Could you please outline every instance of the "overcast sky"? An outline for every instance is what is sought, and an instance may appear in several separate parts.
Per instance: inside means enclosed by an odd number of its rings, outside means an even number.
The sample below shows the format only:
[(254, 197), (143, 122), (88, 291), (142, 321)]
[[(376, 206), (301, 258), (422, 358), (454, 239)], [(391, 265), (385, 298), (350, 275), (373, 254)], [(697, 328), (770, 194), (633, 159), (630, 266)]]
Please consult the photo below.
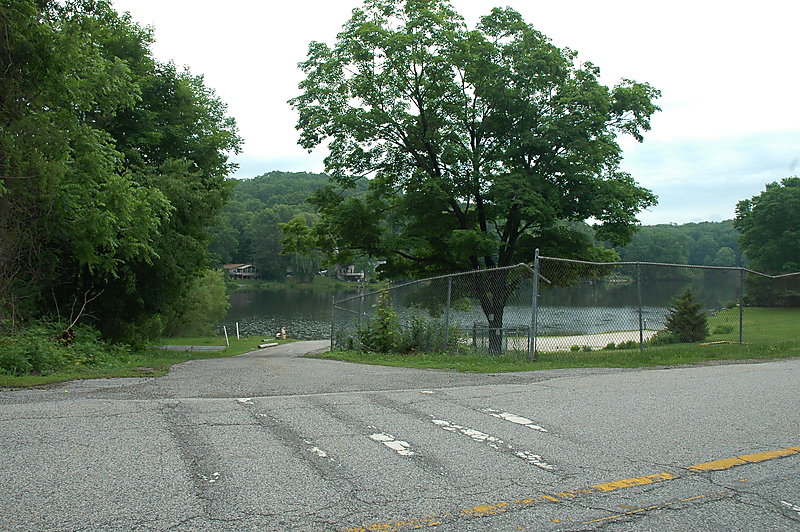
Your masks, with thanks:
[[(639, 215), (644, 224), (716, 221), (733, 218), (736, 201), (761, 193), (765, 184), (800, 172), (800, 114), (797, 28), (800, 23), (800, 3), (795, 0), (728, 1), (706, 0), (654, 2), (619, 0), (561, 0), (557, 2), (533, 0), (453, 0), (453, 4), (471, 26), (494, 6), (511, 6), (556, 44), (579, 51), (579, 59), (600, 66), (603, 83), (613, 85), (622, 77), (649, 82), (664, 93), (658, 103), (664, 109), (656, 115), (643, 144), (623, 138), (625, 158), (622, 167), (659, 196), (659, 205)], [(240, 165), (236, 177), (251, 177), (273, 170), (323, 172), (323, 151), (308, 153), (297, 145), (296, 115), (286, 102), (297, 94), (302, 74), (297, 68), (312, 40), (332, 43), (359, 0), (292, 0), (285, 2), (245, 0), (113, 0), (118, 11), (129, 11), (136, 22), (155, 28), (154, 54), (160, 61), (172, 60), (204, 78), (226, 104), (245, 141), (242, 153), (232, 159)]]

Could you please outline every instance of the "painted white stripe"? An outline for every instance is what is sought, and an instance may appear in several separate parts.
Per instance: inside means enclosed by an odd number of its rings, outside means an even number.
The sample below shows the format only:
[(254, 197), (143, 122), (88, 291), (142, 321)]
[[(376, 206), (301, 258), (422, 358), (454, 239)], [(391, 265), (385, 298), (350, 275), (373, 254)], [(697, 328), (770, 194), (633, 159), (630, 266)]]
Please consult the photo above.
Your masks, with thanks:
[(236, 400), (238, 401), (237, 402), (244, 404), (253, 405), (253, 399), (251, 398), (240, 398)]
[(315, 446), (310, 448), (309, 447), (308, 451), (322, 458), (327, 458), (328, 456), (326, 452), (319, 448)]
[(303, 439), (304, 443), (308, 445), (312, 445), (313, 446), (309, 448), (306, 450), (322, 458), (328, 458), (328, 456), (326, 452), (318, 447), (313, 445), (313, 441)]
[(798, 516), (800, 516), (800, 507), (786, 501), (781, 501), (781, 504), (787, 508), (796, 512), (797, 512)]
[(445, 430), (452, 432), (457, 432), (467, 436), (478, 442), (485, 443), (492, 448), (499, 450), (504, 449), (510, 451), (516, 456), (525, 460), (529, 463), (546, 470), (555, 470), (554, 466), (543, 461), (541, 456), (525, 451), (517, 451), (510, 445), (498, 438), (474, 429), (469, 428), (454, 424), (444, 420), (433, 419), (432, 422)]
[(401, 440), (396, 440), (394, 436), (384, 433), (376, 433), (369, 436), (373, 440), (381, 443), (403, 456), (412, 456), (416, 454), (411, 449), (409, 443)]
[(494, 417), (506, 420), (507, 421), (525, 426), (533, 430), (536, 430), (542, 432), (549, 432), (541, 426), (536, 424), (530, 419), (511, 413), (498, 411), (491, 409), (487, 409), (483, 411)]
[(209, 483), (214, 483), (218, 480), (220, 476), (220, 472), (214, 472), (209, 476), (203, 475), (199, 475), (201, 479)]

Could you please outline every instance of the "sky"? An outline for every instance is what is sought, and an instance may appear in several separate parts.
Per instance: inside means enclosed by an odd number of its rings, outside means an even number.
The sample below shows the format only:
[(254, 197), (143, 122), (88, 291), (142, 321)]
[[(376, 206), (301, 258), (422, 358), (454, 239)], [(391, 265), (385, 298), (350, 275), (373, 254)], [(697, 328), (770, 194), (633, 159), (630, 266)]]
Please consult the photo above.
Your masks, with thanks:
[[(621, 137), (624, 158), (622, 168), (659, 197), (659, 204), (638, 215), (644, 225), (733, 219), (737, 201), (758, 195), (766, 184), (800, 173), (800, 114), (797, 28), (800, 21), (800, 2), (783, 0), (742, 1), (738, 0), (673, 0), (659, 3), (623, 0), (451, 0), (470, 28), (493, 7), (511, 6), (556, 45), (577, 50), (579, 61), (590, 61), (601, 69), (601, 82), (613, 87), (622, 77), (652, 84), (663, 93), (644, 143)], [(241, 153), (231, 157), (239, 166), (234, 177), (250, 178), (273, 170), (323, 172), (323, 149), (309, 153), (297, 144), (296, 115), (286, 101), (300, 93), (297, 87), (303, 76), (296, 64), (304, 60), (311, 40), (332, 43), (360, 0), (292, 0), (287, 2), (240, 0), (112, 0), (118, 12), (130, 12), (134, 22), (154, 27), (154, 56), (205, 76), (205, 81), (227, 105), (245, 142)]]

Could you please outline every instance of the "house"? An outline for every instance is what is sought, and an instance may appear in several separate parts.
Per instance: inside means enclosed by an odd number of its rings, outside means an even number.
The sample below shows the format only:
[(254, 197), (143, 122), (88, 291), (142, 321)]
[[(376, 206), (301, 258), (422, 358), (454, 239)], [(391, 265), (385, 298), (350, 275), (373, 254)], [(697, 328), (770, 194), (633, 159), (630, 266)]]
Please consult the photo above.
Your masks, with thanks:
[(337, 265), (335, 277), (340, 280), (345, 281), (363, 282), (366, 276), (364, 271), (357, 271), (356, 266), (352, 264), (350, 264), (346, 266)]
[(261, 277), (259, 268), (257, 266), (250, 264), (224, 264), (223, 268), (231, 279), (257, 279)]

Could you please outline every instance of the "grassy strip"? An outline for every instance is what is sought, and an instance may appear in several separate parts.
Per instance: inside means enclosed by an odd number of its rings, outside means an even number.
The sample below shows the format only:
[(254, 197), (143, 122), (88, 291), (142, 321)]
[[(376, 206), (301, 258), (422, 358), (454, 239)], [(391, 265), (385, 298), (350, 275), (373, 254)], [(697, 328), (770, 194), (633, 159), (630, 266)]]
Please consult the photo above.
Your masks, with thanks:
[(538, 353), (536, 361), (528, 360), (525, 354), (512, 353), (495, 356), (479, 354), (423, 353), (402, 354), (341, 351), (311, 355), (311, 357), (378, 365), (424, 369), (452, 370), (462, 372), (493, 373), (555, 369), (595, 367), (630, 368), (699, 364), (717, 361), (760, 360), (800, 357), (800, 344), (780, 345), (757, 348), (732, 344), (702, 346), (691, 344), (651, 347), (640, 353), (638, 349), (609, 351), (599, 350), (588, 352), (560, 352)]
[[(690, 344), (678, 344), (655, 346), (646, 346), (641, 354), (638, 349), (626, 349), (537, 353), (537, 361), (528, 360), (526, 353), (514, 352), (501, 355), (491, 355), (471, 353), (413, 353), (407, 354), (342, 351), (313, 355), (313, 357), (369, 364), (426, 369), (453, 370), (463, 372), (493, 373), (553, 369), (596, 367), (629, 368), (700, 364), (718, 361), (759, 360), (800, 357), (800, 309), (746, 308), (744, 312), (743, 327), (744, 344), (730, 343), (708, 345)], [(725, 341), (738, 342), (738, 308), (720, 312), (709, 320), (710, 325), (729, 324), (735, 327), (725, 334), (712, 334), (707, 341)]]
[[(150, 348), (132, 350), (126, 355), (105, 363), (102, 367), (83, 366), (72, 368), (66, 371), (52, 373), (45, 375), (31, 375), (13, 376), (0, 374), (0, 387), (18, 388), (39, 386), (79, 379), (131, 377), (150, 377), (161, 376), (167, 373), (172, 365), (192, 360), (231, 357), (258, 349), (258, 345), (264, 342), (264, 336), (251, 336), (238, 339), (230, 338), (230, 346), (220, 351), (168, 351)], [(158, 345), (226, 345), (223, 337), (203, 337), (201, 338), (164, 338), (154, 343)], [(295, 341), (288, 339), (286, 341), (272, 340), (280, 344)]]

